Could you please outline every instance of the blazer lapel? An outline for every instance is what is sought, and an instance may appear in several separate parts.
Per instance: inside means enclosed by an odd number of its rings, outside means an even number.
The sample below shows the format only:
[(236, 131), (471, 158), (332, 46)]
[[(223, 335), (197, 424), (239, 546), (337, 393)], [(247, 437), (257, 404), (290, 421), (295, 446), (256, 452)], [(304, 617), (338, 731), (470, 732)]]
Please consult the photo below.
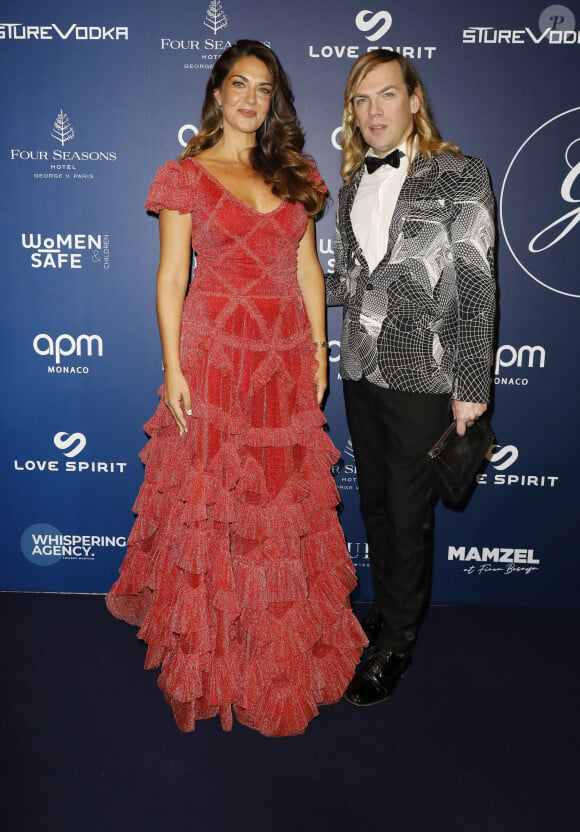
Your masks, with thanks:
[(342, 209), (342, 227), (346, 236), (347, 246), (347, 250), (358, 259), (361, 264), (365, 264), (368, 270), (368, 265), (365, 258), (353, 228), (351, 218), (351, 211), (363, 172), (362, 166), (355, 174), (350, 184), (344, 187), (344, 197)]
[(405, 178), (394, 210), (389, 230), (389, 238), (386, 253), (377, 267), (377, 269), (390, 259), (394, 245), (400, 233), (402, 220), (404, 220), (405, 208), (416, 199), (426, 186), (426, 178), (431, 169), (432, 161), (421, 153), (417, 153), (413, 161), (411, 171)]

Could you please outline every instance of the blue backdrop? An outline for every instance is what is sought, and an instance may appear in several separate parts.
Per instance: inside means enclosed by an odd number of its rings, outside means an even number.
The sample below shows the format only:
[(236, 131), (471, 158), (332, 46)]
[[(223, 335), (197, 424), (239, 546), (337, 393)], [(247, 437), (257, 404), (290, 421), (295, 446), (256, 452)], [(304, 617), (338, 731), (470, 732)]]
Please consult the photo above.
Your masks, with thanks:
[[(579, 506), (575, 486), (579, 397), (574, 368), (578, 364), (580, 195), (580, 111), (576, 82), (580, 49), (580, 9), (529, 2), (447, 0), (444, 9), (428, 0), (375, 4), (371, 10), (352, 0), (282, 3), (224, 0), (124, 0), (27, 2), (4, 0), (0, 33), (0, 57), (4, 91), (0, 162), (3, 181), (3, 377), (6, 386), (1, 455), (4, 519), (0, 589), (103, 593), (115, 579), (132, 521), (131, 506), (143, 474), (137, 454), (145, 440), (141, 425), (155, 409), (161, 376), (160, 353), (154, 313), (154, 282), (158, 250), (156, 222), (141, 208), (152, 176), (161, 162), (177, 156), (197, 125), (209, 68), (230, 43), (242, 37), (262, 38), (277, 52), (291, 78), (308, 147), (335, 197), (340, 185), (338, 140), (344, 83), (353, 59), (370, 49), (392, 48), (416, 61), (442, 134), (488, 164), (497, 200), (500, 315), (494, 372), (494, 423), (498, 444), (464, 512), (438, 507), (433, 600), (441, 602), (577, 607), (580, 571), (575, 530)], [(343, 501), (341, 518), (360, 581), (357, 598), (370, 597), (365, 535), (357, 510), (357, 483), (338, 375), (340, 310), (329, 310), (332, 391), (325, 411), (342, 458), (334, 471)], [(333, 207), (318, 224), (319, 254), (324, 270), (332, 270)]]

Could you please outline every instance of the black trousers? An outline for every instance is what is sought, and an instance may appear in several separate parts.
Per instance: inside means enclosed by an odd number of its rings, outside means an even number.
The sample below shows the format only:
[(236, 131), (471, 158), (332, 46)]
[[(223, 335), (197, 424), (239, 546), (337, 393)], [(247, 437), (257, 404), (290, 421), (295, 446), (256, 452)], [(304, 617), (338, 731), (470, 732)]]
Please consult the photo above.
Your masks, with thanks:
[(356, 381), (343, 381), (346, 410), (357, 470), (361, 512), (366, 529), (375, 607), (382, 613), (384, 624), (377, 641), (377, 648), (399, 651), (412, 646), (430, 596), (433, 549), (433, 516), (435, 497), (426, 460), (426, 454), (449, 423), (450, 395), (415, 394), (383, 388), (364, 379)]

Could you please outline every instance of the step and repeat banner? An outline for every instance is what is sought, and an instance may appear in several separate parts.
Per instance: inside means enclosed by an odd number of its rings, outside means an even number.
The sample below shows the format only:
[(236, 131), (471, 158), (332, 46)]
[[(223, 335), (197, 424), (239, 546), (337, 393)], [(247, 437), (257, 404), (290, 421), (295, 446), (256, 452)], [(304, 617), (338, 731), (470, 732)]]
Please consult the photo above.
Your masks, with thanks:
[[(577, 490), (579, 399), (577, 373), (580, 354), (580, 99), (577, 82), (580, 53), (580, 6), (548, 5), (544, 2), (448, 0), (443, 7), (428, 0), (375, 2), (339, 0), (281, 2), (221, 0), (101, 0), (98, 4), (75, 0), (3, 0), (0, 57), (4, 92), (0, 133), (0, 163), (3, 186), (3, 257), (2, 352), (5, 399), (0, 463), (4, 512), (0, 580), (2, 590), (103, 593), (115, 579), (133, 519), (130, 509), (144, 473), (137, 455), (146, 438), (141, 426), (153, 412), (162, 375), (154, 306), (154, 288), (158, 249), (157, 221), (141, 207), (157, 166), (178, 155), (196, 129), (209, 70), (224, 49), (242, 36), (264, 40), (276, 51), (290, 76), (308, 145), (335, 199), (340, 185), (339, 137), (344, 83), (353, 60), (370, 49), (395, 49), (416, 62), (442, 134), (488, 164), (497, 201), (499, 320), (494, 366), (493, 422), (498, 441), (464, 511), (438, 506), (433, 597), (434, 602), (578, 607), (580, 579)], [(342, 499), (341, 520), (360, 580), (355, 599), (370, 598), (368, 555), (358, 508), (356, 468), (344, 415), (339, 367), (341, 310), (329, 310), (331, 394), (325, 409), (333, 440), (343, 455), (334, 472)], [(325, 271), (333, 270), (333, 204), (317, 226), (320, 259)]]

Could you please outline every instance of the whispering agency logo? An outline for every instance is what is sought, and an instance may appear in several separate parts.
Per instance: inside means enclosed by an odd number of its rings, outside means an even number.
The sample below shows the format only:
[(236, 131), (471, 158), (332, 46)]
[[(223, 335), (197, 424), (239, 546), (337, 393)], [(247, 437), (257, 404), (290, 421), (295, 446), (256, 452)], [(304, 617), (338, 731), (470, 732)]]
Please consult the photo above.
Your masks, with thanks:
[(580, 107), (576, 107), (559, 114), (540, 125), (520, 146), (510, 163), (502, 185), (500, 197), (500, 224), (509, 250), (521, 269), (538, 284), (551, 291), (568, 297), (580, 298), (580, 281), (577, 265), (577, 259), (580, 229)]
[(28, 527), (22, 534), (20, 542), (22, 553), (27, 560), (36, 566), (45, 567), (55, 565), (62, 561), (87, 562), (93, 562), (99, 550), (110, 548), (125, 548), (127, 544), (125, 536), (84, 534), (80, 533), (63, 533), (55, 526), (45, 523), (36, 523)]

